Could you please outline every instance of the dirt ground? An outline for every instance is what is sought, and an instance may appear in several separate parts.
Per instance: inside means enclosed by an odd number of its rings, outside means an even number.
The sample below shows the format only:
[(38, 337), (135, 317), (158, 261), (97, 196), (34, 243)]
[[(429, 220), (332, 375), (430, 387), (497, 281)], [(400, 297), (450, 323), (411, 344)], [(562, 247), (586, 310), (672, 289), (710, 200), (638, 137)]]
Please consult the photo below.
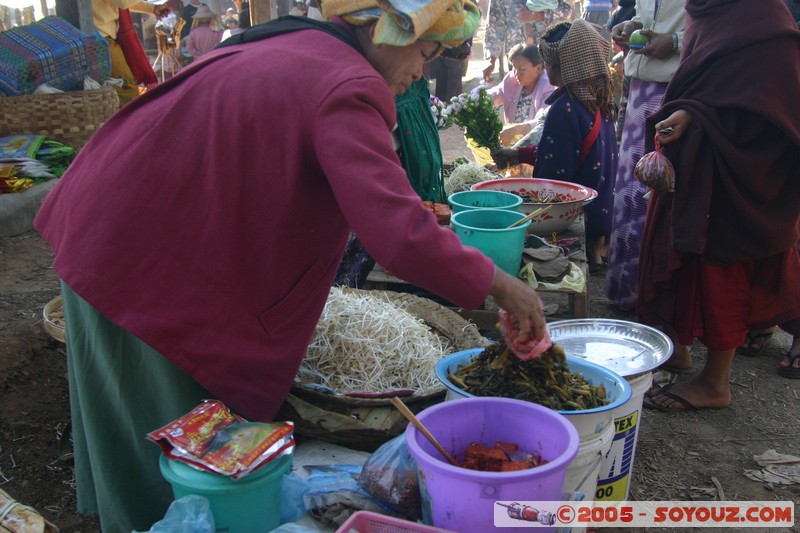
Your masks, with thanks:
[[(74, 481), (69, 458), (59, 459), (59, 439), (69, 416), (64, 346), (50, 337), (42, 327), (42, 307), (60, 292), (52, 266), (51, 251), (34, 231), (22, 235), (0, 239), (0, 459), (0, 487), (21, 502), (34, 507), (66, 533), (99, 531), (97, 519), (77, 514)], [(643, 412), (629, 498), (636, 500), (673, 500), (706, 499), (800, 501), (800, 485), (769, 485), (746, 478), (743, 471), (759, 468), (752, 457), (772, 449), (784, 454), (797, 454), (800, 437), (800, 382), (779, 377), (775, 370), (781, 354), (789, 350), (790, 336), (780, 332), (759, 358), (737, 357), (732, 377), (733, 405), (728, 409), (682, 413)], [(603, 296), (601, 276), (590, 279), (590, 316), (634, 320), (633, 315), (621, 313), (608, 305)], [(455, 130), (444, 130), (442, 137), (446, 163), (461, 155), (468, 155), (461, 135)], [(706, 352), (698, 343), (694, 348), (696, 371), (701, 367)], [(800, 531), (796, 522), (793, 527), (770, 531)]]

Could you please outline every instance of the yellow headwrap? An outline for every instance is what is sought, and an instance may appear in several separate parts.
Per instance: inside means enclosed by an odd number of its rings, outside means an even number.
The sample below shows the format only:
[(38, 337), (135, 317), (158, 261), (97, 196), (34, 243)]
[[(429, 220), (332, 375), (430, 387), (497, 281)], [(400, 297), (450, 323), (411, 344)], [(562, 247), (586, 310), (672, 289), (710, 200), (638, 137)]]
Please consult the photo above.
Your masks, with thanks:
[(377, 21), (374, 42), (378, 44), (387, 44), (397, 46), (407, 46), (419, 39), (441, 42), (446, 47), (458, 46), (473, 35), (480, 22), (480, 13), (476, 4), (469, 0), (430, 0), (426, 1), (400, 0), (321, 0), (322, 13), (326, 20), (338, 15), (352, 25), (363, 25)]

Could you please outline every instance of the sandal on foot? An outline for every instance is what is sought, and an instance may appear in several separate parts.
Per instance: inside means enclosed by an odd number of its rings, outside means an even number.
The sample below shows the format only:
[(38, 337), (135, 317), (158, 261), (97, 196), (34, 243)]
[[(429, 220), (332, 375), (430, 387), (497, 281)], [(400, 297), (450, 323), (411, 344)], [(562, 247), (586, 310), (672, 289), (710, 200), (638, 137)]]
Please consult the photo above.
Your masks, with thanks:
[[(769, 343), (773, 336), (774, 331), (755, 332), (748, 332), (744, 345), (737, 348), (737, 353), (745, 356), (754, 357), (759, 356), (763, 350)], [(753, 347), (754, 344), (759, 347)]]
[(691, 366), (683, 368), (667, 364), (663, 364), (656, 368), (673, 374), (683, 375), (681, 374), (687, 374), (692, 372), (692, 368)]
[[(643, 402), (644, 407), (655, 410), (672, 412), (677, 411), (690, 411), (699, 410), (693, 404), (684, 398), (674, 393), (669, 392), (669, 390), (674, 384), (669, 384), (655, 390), (650, 394), (644, 395)], [(662, 396), (683, 407), (672, 407), (658, 403), (654, 400), (660, 396)]]
[(588, 262), (588, 269), (590, 274), (597, 274), (602, 272), (606, 270), (607, 264), (603, 262), (598, 263), (592, 262)]
[(800, 354), (792, 355), (787, 352), (784, 356), (789, 362), (789, 366), (785, 367), (778, 367), (778, 374), (784, 377), (791, 379), (800, 379), (800, 368), (794, 366), (797, 361), (800, 360)]

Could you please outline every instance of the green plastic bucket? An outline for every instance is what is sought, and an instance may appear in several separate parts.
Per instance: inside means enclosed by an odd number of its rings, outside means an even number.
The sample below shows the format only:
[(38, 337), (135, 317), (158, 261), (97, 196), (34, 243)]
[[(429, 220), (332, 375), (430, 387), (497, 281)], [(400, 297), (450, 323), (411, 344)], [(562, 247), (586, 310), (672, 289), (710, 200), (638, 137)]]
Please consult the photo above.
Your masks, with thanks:
[(162, 453), (159, 464), (162, 475), (171, 485), (175, 499), (191, 494), (203, 496), (208, 499), (217, 532), (238, 533), (269, 532), (280, 526), (281, 489), (283, 475), (289, 471), (292, 463), (292, 454), (286, 455), (269, 463), (257, 471), (237, 480), (225, 476), (198, 470), (182, 462), (169, 459)]
[(448, 201), (454, 213), (477, 208), (492, 208), (517, 211), (522, 202), (522, 197), (512, 193), (502, 191), (490, 190), (470, 190), (453, 193), (448, 197)]
[(453, 214), (451, 221), (456, 233), (464, 245), (475, 247), (494, 261), (497, 266), (513, 276), (517, 276), (521, 266), (523, 247), (527, 229), (530, 225), (530, 221), (509, 229), (509, 225), (525, 217), (525, 215), (516, 211), (497, 209), (481, 208), (463, 211)]

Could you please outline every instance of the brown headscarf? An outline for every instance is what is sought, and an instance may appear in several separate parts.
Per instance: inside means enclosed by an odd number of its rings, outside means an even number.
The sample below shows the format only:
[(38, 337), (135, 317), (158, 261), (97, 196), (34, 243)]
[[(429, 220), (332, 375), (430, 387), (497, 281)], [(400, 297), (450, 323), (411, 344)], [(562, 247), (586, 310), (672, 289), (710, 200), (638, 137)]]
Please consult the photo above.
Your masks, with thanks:
[[(662, 193), (659, 200), (671, 206), (670, 245), (676, 252), (703, 254), (708, 261), (727, 264), (764, 258), (786, 251), (797, 243), (800, 236), (800, 110), (797, 99), (800, 92), (800, 33), (783, 0), (686, 0), (687, 17), (681, 63), (667, 89), (662, 109), (648, 119), (648, 149), (652, 148), (655, 124), (679, 109), (688, 111), (694, 120), (681, 140), (665, 146), (664, 152), (676, 168), (676, 193)], [(741, 20), (748, 20), (747, 31), (741, 31)], [(665, 232), (666, 228), (651, 228), (647, 231)]]
[(581, 19), (570, 22), (563, 22), (549, 29), (542, 37), (539, 44), (540, 55), (546, 65), (559, 67), (565, 87), (572, 97), (582, 103), (592, 114), (599, 108), (601, 114), (606, 117), (613, 117), (615, 111), (609, 66), (610, 44), (593, 25)]

